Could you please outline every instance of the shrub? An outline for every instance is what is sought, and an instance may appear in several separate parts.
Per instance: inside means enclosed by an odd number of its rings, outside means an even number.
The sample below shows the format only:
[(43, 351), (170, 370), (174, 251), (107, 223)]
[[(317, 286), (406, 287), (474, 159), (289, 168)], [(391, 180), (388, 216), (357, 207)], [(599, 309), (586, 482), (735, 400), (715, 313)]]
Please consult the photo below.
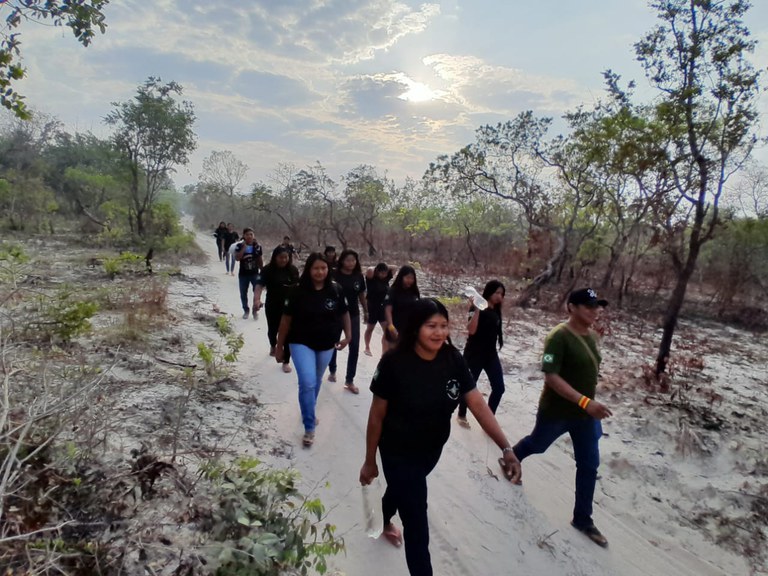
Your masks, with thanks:
[(241, 458), (231, 468), (212, 467), (205, 473), (213, 482), (218, 504), (212, 511), (212, 535), (222, 545), (214, 549), (215, 575), (220, 576), (277, 576), (289, 573), (308, 574), (310, 567), (322, 575), (327, 571), (326, 557), (337, 554), (345, 549), (343, 539), (335, 536), (335, 526), (323, 523), (325, 511), (320, 499), (311, 499), (300, 494), (296, 487), (300, 475), (294, 470), (273, 469), (263, 466), (256, 458)]

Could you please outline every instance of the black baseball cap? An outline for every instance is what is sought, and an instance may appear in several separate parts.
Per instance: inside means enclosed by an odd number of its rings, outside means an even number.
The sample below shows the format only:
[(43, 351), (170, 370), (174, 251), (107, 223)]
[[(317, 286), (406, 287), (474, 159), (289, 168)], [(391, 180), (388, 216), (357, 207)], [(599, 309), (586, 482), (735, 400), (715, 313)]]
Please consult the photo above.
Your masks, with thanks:
[(608, 301), (604, 299), (598, 299), (596, 291), (591, 288), (585, 288), (577, 290), (571, 292), (568, 298), (568, 303), (576, 305), (584, 305), (597, 307), (598, 306), (603, 307), (608, 306)]

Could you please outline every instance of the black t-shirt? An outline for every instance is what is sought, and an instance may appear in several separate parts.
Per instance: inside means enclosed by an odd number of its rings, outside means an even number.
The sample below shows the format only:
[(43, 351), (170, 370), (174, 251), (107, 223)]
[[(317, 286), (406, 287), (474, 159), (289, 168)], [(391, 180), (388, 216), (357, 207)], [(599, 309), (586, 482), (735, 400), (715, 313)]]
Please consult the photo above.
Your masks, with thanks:
[(265, 302), (267, 308), (282, 308), (292, 289), (298, 284), (299, 278), (299, 273), (297, 268), (293, 264), (288, 264), (283, 267), (278, 267), (267, 264), (262, 271), (259, 283), (266, 287), (267, 292)]
[(468, 337), (464, 350), (464, 356), (467, 358), (485, 358), (497, 355), (497, 347), (498, 335), (501, 323), (501, 319), (498, 313), (493, 309), (489, 307), (482, 311), (475, 310), (474, 313), (480, 313), (476, 332)]
[(348, 309), (351, 317), (359, 317), (360, 312), (359, 307), (359, 295), (366, 290), (365, 278), (361, 273), (345, 274), (337, 270), (334, 275), (334, 279), (342, 288), (345, 297), (347, 301)]
[(386, 281), (375, 277), (366, 278), (367, 294), (367, 300), (370, 312), (379, 308), (384, 305), (383, 304), (389, 289), (389, 279), (391, 279), (391, 272)]
[(244, 251), (240, 260), (239, 273), (240, 276), (259, 274), (258, 260), (262, 255), (262, 248), (259, 244), (255, 243), (254, 244), (245, 246)]
[(385, 306), (392, 305), (392, 317), (393, 323), (398, 331), (402, 329), (409, 314), (411, 307), (419, 300), (419, 296), (412, 290), (404, 291), (390, 288), (385, 298), (384, 303)]
[(226, 227), (219, 227), (214, 231), (214, 236), (217, 240), (217, 244), (221, 244), (222, 240), (225, 240), (228, 233), (228, 228)]
[(239, 234), (235, 230), (231, 232), (227, 232), (224, 236), (224, 242), (225, 250), (229, 250), (232, 244), (233, 244), (239, 240)]
[(456, 348), (446, 345), (438, 353), (435, 359), (430, 361), (422, 359), (413, 351), (387, 353), (381, 360), (374, 375), (370, 390), (377, 396), (388, 402), (379, 445), (381, 450), (392, 455), (405, 456), (417, 456), (431, 453), (441, 449), (449, 437), (451, 416), (457, 405), (461, 396), (475, 388), (475, 383), (464, 360)]
[(292, 343), (303, 344), (314, 350), (319, 351), (332, 349), (337, 341), (343, 328), (343, 316), (347, 311), (347, 305), (341, 287), (333, 282), (330, 286), (317, 290), (298, 287), (292, 291), (287, 299), (283, 313), (292, 318), (288, 341)]

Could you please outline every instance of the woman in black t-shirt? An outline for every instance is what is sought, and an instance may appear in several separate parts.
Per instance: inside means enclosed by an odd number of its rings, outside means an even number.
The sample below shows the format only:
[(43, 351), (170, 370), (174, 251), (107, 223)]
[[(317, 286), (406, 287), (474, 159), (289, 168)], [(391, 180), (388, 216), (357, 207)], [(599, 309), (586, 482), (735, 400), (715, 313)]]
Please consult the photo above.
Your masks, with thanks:
[(217, 251), (220, 262), (223, 261), (225, 252), (224, 249), (224, 245), (226, 237), (228, 231), (226, 222), (221, 221), (216, 229), (213, 234), (215, 238), (217, 249)]
[(382, 341), (382, 349), (386, 350), (386, 342), (384, 336), (386, 333), (386, 319), (384, 313), (384, 303), (389, 287), (389, 283), (393, 276), (393, 270), (385, 263), (382, 262), (377, 264), (375, 268), (369, 268), (366, 272), (367, 302), (368, 308), (368, 316), (366, 329), (364, 335), (365, 350), (364, 353), (369, 356), (373, 356), (370, 347), (371, 337), (376, 325), (380, 324), (383, 332)]
[(227, 232), (224, 237), (224, 255), (226, 272), (234, 276), (235, 264), (234, 252), (230, 250), (231, 246), (237, 242), (241, 238), (232, 223), (227, 223)]
[(397, 341), (399, 333), (403, 326), (411, 308), (420, 298), (420, 294), (417, 283), (415, 268), (404, 264), (400, 269), (384, 300), (384, 312), (387, 325), (385, 333), (387, 341), (393, 343)]
[[(488, 400), (489, 409), (495, 414), (505, 389), (502, 369), (496, 346), (500, 349), (503, 344), (502, 317), (502, 306), (505, 294), (505, 287), (499, 280), (491, 280), (485, 286), (482, 295), (488, 303), (488, 307), (484, 310), (480, 311), (474, 307), (474, 302), (470, 300), (469, 320), (467, 326), (468, 336), (463, 355), (476, 383), (479, 378), (480, 372), (485, 371), (491, 387), (491, 393)], [(469, 428), (469, 423), (466, 418), (467, 408), (466, 403), (460, 402), (458, 413), (458, 423), (465, 428)]]
[[(315, 409), (324, 371), (328, 365), (334, 349), (341, 350), (349, 343), (351, 327), (345, 299), (341, 289), (330, 277), (327, 263), (321, 253), (312, 253), (308, 257), (297, 287), (288, 297), (280, 322), (275, 352), (276, 361), (283, 363), (285, 356), (285, 346), (288, 345), (298, 378), (298, 398), (305, 431), (302, 442), (306, 448), (313, 444), (316, 424)], [(338, 341), (342, 328), (345, 338)]]
[[(359, 355), (360, 333), (360, 309), (358, 302), (363, 308), (364, 321), (368, 320), (365, 279), (361, 270), (358, 253), (350, 249), (344, 249), (339, 256), (337, 269), (333, 273), (333, 278), (341, 287), (346, 299), (351, 322), (351, 337), (348, 348), (348, 355), (345, 379), (345, 389), (355, 394), (359, 394), (359, 389), (354, 383)], [(337, 353), (335, 350), (329, 364), (329, 382), (336, 382), (337, 360)]]
[(451, 415), (462, 397), (482, 427), (502, 450), (503, 465), (510, 480), (519, 481), (521, 473), (520, 464), (495, 418), (475, 386), (474, 381), (458, 350), (449, 341), (449, 322), (447, 309), (435, 299), (424, 299), (412, 305), (396, 348), (382, 356), (370, 387), (373, 394), (366, 434), (366, 457), (358, 478), (362, 485), (370, 484), (378, 475), (376, 453), (378, 449), (387, 486), (382, 502), (384, 522), (384, 536), (397, 547), (402, 543), (401, 531), (391, 522), (395, 513), (399, 513), (405, 532), (405, 550), (407, 565), (412, 576), (431, 576), (433, 572), (428, 548), (429, 534), (427, 518), (427, 477), (439, 460), (443, 446), (449, 437)]
[[(299, 282), (299, 272), (292, 262), (292, 255), (289, 249), (281, 245), (273, 250), (270, 261), (263, 269), (259, 279), (254, 298), (255, 302), (254, 307), (256, 311), (262, 307), (261, 297), (264, 287), (267, 291), (266, 299), (264, 304), (268, 328), (267, 334), (270, 345), (270, 355), (275, 357), (275, 350), (279, 326), (285, 302), (291, 291)], [(290, 358), (290, 349), (284, 349), (283, 371), (287, 373), (291, 371), (289, 362)]]

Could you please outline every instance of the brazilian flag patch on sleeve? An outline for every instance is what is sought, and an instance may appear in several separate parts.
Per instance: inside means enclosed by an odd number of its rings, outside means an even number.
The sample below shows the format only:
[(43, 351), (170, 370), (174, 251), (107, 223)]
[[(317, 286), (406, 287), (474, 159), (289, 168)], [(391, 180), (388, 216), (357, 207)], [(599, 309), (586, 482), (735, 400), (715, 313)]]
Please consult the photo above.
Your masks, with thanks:
[(548, 353), (543, 355), (543, 360), (542, 358), (543, 363), (553, 363), (555, 359), (553, 354)]

